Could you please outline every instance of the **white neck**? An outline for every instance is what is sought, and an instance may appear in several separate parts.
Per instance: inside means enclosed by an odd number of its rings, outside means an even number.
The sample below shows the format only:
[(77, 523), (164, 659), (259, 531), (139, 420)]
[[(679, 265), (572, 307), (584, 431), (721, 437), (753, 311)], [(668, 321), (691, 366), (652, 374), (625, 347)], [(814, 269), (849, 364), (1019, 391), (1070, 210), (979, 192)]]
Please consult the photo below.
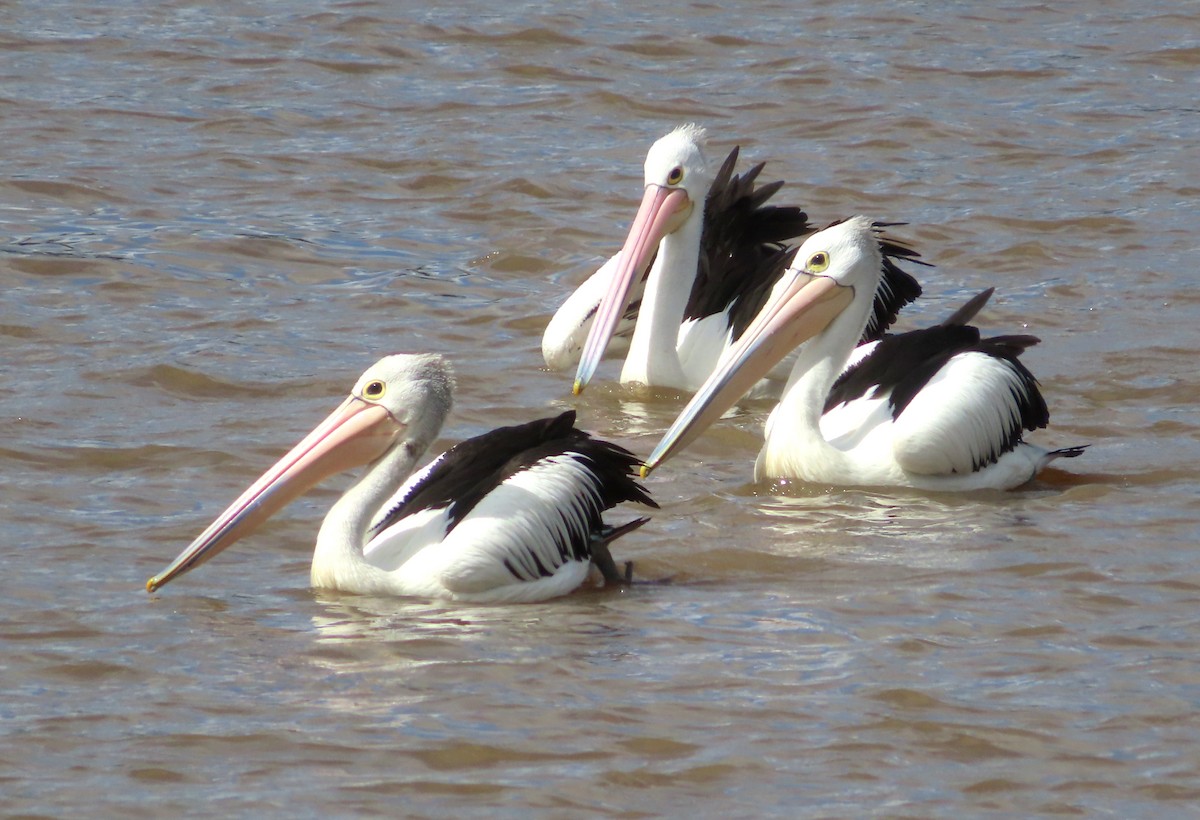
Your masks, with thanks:
[(697, 274), (704, 209), (698, 204), (682, 226), (661, 241), (657, 258), (650, 271), (634, 332), (621, 374), (621, 383), (639, 382), (644, 384), (681, 388), (688, 387), (677, 350), (678, 338), (690, 292)]
[(842, 472), (848, 469), (849, 455), (826, 441), (821, 432), (820, 423), (825, 402), (830, 389), (844, 368), (864, 328), (872, 300), (862, 296), (827, 328), (801, 347), (779, 404), (773, 409), (766, 426), (764, 446), (756, 462), (755, 480), (786, 476), (804, 479), (812, 475), (812, 480), (832, 469)]
[(349, 590), (364, 592), (372, 587), (386, 584), (386, 572), (368, 563), (363, 556), (368, 530), (376, 516), (411, 472), (424, 448), (415, 447), (406, 441), (399, 443), (383, 457), (368, 467), (367, 471), (332, 507), (323, 522), (318, 534), (311, 570), (311, 583), (315, 587)]

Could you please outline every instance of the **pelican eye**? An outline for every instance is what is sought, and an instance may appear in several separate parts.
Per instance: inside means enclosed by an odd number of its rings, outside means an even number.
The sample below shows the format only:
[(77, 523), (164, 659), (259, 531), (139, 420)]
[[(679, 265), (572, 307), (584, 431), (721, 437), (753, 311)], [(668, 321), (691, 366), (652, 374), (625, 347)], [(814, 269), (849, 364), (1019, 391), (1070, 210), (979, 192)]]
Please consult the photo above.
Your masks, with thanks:
[(680, 166), (676, 166), (667, 174), (667, 183), (670, 185), (678, 185), (683, 181), (684, 175), (684, 169)]
[(386, 386), (384, 382), (380, 380), (373, 380), (364, 387), (362, 393), (363, 397), (370, 400), (377, 400), (383, 397), (386, 391)]
[(828, 252), (820, 251), (811, 255), (806, 264), (806, 270), (815, 273), (821, 273), (828, 269), (830, 262)]

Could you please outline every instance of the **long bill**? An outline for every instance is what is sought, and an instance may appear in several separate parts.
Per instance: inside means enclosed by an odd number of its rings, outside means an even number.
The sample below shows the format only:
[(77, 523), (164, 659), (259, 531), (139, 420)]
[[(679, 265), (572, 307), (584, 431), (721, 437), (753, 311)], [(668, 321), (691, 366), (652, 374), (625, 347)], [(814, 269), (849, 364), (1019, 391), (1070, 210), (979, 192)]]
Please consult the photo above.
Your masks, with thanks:
[(646, 187), (639, 209), (622, 248), (616, 272), (597, 310), (582, 352), (572, 392), (578, 396), (594, 374), (621, 318), (628, 306), (632, 284), (637, 276), (644, 272), (653, 258), (663, 237), (677, 228), (689, 213), (690, 199), (684, 189), (672, 188), (651, 184)]
[(378, 459), (392, 446), (403, 427), (385, 408), (351, 396), (280, 460), (262, 475), (164, 570), (147, 581), (147, 592), (154, 592), (174, 578), (198, 566), (255, 530), (279, 510), (329, 476)]
[(791, 280), (764, 307), (733, 348), (729, 350), (717, 367), (695, 394), (661, 439), (641, 469), (643, 479), (653, 469), (689, 444), (733, 406), (773, 367), (800, 344), (824, 330), (853, 300), (854, 290), (827, 277), (816, 276), (800, 271), (794, 271)]

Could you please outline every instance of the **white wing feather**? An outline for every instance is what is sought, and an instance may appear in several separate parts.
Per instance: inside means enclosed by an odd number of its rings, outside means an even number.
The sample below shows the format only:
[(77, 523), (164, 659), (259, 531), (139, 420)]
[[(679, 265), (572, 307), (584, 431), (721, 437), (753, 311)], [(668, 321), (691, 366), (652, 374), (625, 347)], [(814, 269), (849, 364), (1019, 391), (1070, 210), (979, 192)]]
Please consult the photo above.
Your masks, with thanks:
[(999, 454), (1003, 445), (1022, 426), (1019, 399), (1023, 389), (1018, 372), (1005, 360), (977, 352), (967, 352), (952, 357), (907, 406), (895, 422), (893, 432), (893, 455), (902, 468), (915, 474), (936, 475), (969, 473)]
[(575, 564), (586, 574), (589, 561), (563, 560), (558, 543), (565, 544), (588, 538), (588, 517), (600, 508), (600, 500), (596, 477), (577, 458), (568, 454), (551, 457), (506, 479), (496, 490), (488, 494), (449, 534), (439, 552), (452, 558), (440, 569), (439, 577), (449, 590), (460, 593), (479, 592), (519, 582), (505, 562), (534, 581), (540, 577), (534, 559), (551, 572), (566, 565)]
[[(577, 365), (597, 308), (617, 268), (619, 254), (613, 256), (574, 291), (553, 315), (543, 335), (542, 352), (547, 366), (555, 371), (569, 370)], [(606, 351), (606, 355), (623, 355), (628, 350), (628, 340), (633, 331), (634, 321), (622, 316)], [(640, 299), (644, 284), (640, 279), (633, 284), (631, 300)]]

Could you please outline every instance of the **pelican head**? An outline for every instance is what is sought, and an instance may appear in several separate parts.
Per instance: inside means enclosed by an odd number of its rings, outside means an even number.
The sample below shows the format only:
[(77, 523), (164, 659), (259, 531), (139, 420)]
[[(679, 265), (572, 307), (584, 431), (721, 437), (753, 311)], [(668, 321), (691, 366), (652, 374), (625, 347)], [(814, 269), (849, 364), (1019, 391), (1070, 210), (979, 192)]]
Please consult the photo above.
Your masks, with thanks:
[(707, 139), (706, 129), (694, 124), (686, 124), (675, 129), (655, 142), (648, 151), (644, 167), (644, 185), (683, 191), (693, 201), (702, 201), (713, 181), (704, 152)]
[(634, 278), (649, 266), (663, 239), (678, 230), (694, 216), (702, 218), (705, 197), (713, 180), (703, 153), (707, 133), (701, 126), (689, 124), (681, 126), (655, 142), (648, 152), (644, 168), (644, 195), (620, 254), (618, 268), (598, 308), (579, 363), (573, 391), (577, 396), (593, 375), (622, 315), (626, 311)]
[(856, 339), (864, 327), (881, 274), (883, 259), (875, 224), (866, 217), (857, 216), (835, 224), (808, 237), (798, 250), (794, 263), (776, 285), (766, 304), (670, 427), (642, 468), (643, 477), (673, 454), (684, 448), (737, 402), (763, 376), (797, 346), (817, 337)]
[(148, 580), (147, 591), (153, 592), (177, 576), (201, 564), (255, 530), (286, 505), (329, 476), (366, 464), (374, 464), (402, 445), (414, 460), (437, 435), (452, 403), (453, 378), (445, 359), (436, 355), (397, 354), (382, 358), (362, 375), (345, 401), (287, 454), (261, 476), (161, 573)]

